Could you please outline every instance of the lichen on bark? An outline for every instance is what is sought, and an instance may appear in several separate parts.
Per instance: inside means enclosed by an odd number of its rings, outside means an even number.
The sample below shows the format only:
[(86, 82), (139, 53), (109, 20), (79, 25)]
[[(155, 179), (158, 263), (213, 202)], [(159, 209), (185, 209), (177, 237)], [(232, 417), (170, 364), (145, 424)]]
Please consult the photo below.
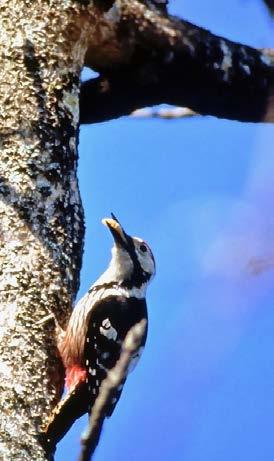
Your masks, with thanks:
[(83, 214), (76, 173), (77, 165), (79, 76), (86, 48), (87, 30), (91, 28), (95, 18), (92, 5), (70, 0), (35, 1), (21, 0), (2, 0), (0, 7), (0, 48), (1, 56), (0, 79), (0, 412), (0, 461), (17, 460), (45, 460), (45, 455), (37, 439), (40, 427), (59, 397), (62, 386), (62, 373), (55, 343), (54, 322), (40, 321), (52, 311), (61, 325), (65, 324), (78, 288), (81, 263), (84, 227)]

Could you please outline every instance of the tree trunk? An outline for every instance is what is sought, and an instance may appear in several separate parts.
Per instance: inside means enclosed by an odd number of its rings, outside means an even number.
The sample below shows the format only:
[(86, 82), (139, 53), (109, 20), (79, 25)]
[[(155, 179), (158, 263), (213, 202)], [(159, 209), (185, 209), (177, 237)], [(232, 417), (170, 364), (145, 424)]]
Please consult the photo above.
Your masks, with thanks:
[[(41, 428), (61, 394), (63, 382), (63, 371), (56, 347), (55, 322), (49, 319), (52, 312), (60, 326), (65, 326), (78, 288), (82, 254), (84, 228), (83, 213), (76, 174), (79, 115), (79, 75), (88, 49), (86, 62), (103, 72), (101, 76), (83, 86), (81, 103), (83, 123), (107, 119), (127, 113), (139, 106), (161, 102), (161, 95), (171, 88), (168, 102), (181, 103), (181, 87), (195, 110), (220, 116), (242, 120), (273, 121), (273, 86), (274, 66), (272, 53), (256, 50), (226, 41), (188, 23), (166, 16), (165, 2), (157, 0), (1, 0), (0, 5), (0, 217), (0, 423), (0, 461), (45, 461), (45, 454), (37, 439)], [(242, 111), (235, 113), (227, 103), (225, 112), (220, 110), (226, 101), (236, 101)], [(249, 90), (255, 94), (254, 109), (250, 116)], [(212, 102), (208, 105), (208, 88), (212, 90)], [(223, 88), (221, 94), (214, 82), (219, 81)], [(237, 94), (242, 95), (242, 88), (248, 88), (238, 101)], [(200, 72), (200, 61), (203, 65), (204, 73)], [(207, 78), (198, 79), (199, 74)]]
[(83, 213), (76, 174), (77, 165), (79, 76), (86, 48), (87, 29), (92, 19), (88, 7), (79, 1), (60, 0), (50, 1), (2, 0), (0, 8), (0, 42), (1, 56), (0, 79), (0, 132), (1, 138), (0, 175), (0, 232), (1, 244), (0, 251), (1, 265), (0, 294), (0, 385), (1, 426), (0, 431), (0, 457), (1, 461), (44, 460), (45, 455), (37, 439), (41, 424), (46, 418), (59, 397), (62, 386), (62, 373), (56, 347), (53, 321), (42, 321), (50, 312), (54, 312), (59, 324), (64, 325), (68, 317), (79, 283), (84, 228)]

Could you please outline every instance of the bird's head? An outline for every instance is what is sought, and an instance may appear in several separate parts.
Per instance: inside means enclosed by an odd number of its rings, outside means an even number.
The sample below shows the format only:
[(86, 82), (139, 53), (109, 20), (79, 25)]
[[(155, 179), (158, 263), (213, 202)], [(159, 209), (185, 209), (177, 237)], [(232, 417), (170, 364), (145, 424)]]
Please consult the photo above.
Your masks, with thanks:
[(112, 213), (110, 218), (106, 218), (102, 221), (109, 229), (114, 239), (114, 245), (112, 249), (112, 259), (108, 271), (112, 274), (113, 280), (128, 288), (145, 288), (155, 274), (155, 261), (151, 250), (146, 242), (137, 237), (131, 237), (125, 232), (117, 218)]

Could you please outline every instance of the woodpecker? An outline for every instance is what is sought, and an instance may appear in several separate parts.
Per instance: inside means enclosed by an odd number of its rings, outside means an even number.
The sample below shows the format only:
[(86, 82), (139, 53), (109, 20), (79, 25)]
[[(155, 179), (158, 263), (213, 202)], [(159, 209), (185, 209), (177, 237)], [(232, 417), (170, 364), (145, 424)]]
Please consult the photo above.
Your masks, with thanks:
[[(98, 395), (102, 381), (106, 378), (108, 371), (114, 367), (120, 356), (122, 343), (131, 327), (143, 319), (147, 320), (146, 289), (155, 274), (155, 261), (151, 250), (146, 242), (139, 238), (129, 236), (122, 227), (117, 218), (111, 213), (112, 218), (107, 218), (102, 221), (108, 228), (113, 236), (114, 242), (111, 261), (107, 269), (91, 287), (87, 293), (77, 304), (72, 313), (65, 333), (60, 336), (58, 347), (66, 372), (66, 385), (68, 389), (67, 397), (57, 406), (46, 428), (46, 438), (48, 446), (53, 449), (58, 441), (63, 437), (75, 420), (84, 414), (92, 412), (92, 407)], [(121, 395), (123, 385), (121, 385), (108, 407), (105, 416), (110, 417)], [(130, 372), (134, 368), (140, 357), (146, 341), (147, 332), (146, 328), (140, 347), (133, 358), (130, 367)]]

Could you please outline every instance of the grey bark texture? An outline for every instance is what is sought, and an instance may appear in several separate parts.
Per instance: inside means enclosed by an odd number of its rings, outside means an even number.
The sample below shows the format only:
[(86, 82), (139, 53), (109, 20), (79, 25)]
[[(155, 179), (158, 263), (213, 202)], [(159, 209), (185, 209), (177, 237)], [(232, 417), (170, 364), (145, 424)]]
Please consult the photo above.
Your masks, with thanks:
[(88, 27), (93, 18), (87, 7), (76, 1), (62, 0), (51, 1), (3, 0), (0, 7), (0, 43), (1, 55), (0, 78), (0, 238), (0, 410), (0, 461), (45, 460), (45, 455), (37, 440), (37, 435), (43, 422), (60, 396), (62, 385), (62, 369), (55, 344), (54, 323), (40, 321), (52, 311), (61, 325), (65, 324), (79, 284), (79, 272), (81, 265), (83, 230), (83, 214), (76, 174), (77, 161), (79, 76), (85, 53)]
[(112, 31), (111, 40), (105, 43), (105, 54), (98, 54), (97, 42), (90, 43), (85, 61), (87, 65), (98, 70), (100, 74), (98, 78), (87, 81), (81, 86), (80, 123), (96, 123), (129, 114), (138, 108), (164, 103), (187, 107), (200, 114), (235, 120), (253, 122), (274, 122), (274, 65), (273, 50), (260, 50), (220, 37), (205, 29), (178, 18), (159, 13), (158, 9), (150, 10), (137, 0), (115, 0), (116, 21)]
[[(204, 81), (211, 89), (214, 100), (214, 84), (219, 77), (225, 101), (230, 100), (237, 77), (235, 73), (239, 66), (239, 76), (246, 82), (254, 83), (254, 94), (262, 103), (252, 120), (273, 120), (273, 53), (265, 53), (235, 44), (167, 15), (165, 2), (153, 0), (1, 0), (0, 7), (0, 309), (0, 461), (45, 461), (45, 454), (37, 439), (42, 425), (60, 397), (63, 385), (63, 370), (56, 346), (55, 321), (45, 320), (52, 312), (61, 327), (65, 327), (79, 284), (84, 232), (84, 220), (76, 173), (79, 120), (79, 77), (84, 61), (102, 72), (98, 79), (82, 87), (81, 119), (84, 124), (123, 115), (142, 105), (161, 103), (161, 92), (165, 89), (175, 104), (189, 100), (200, 113), (210, 113), (205, 103)], [(194, 73), (198, 62), (204, 62), (204, 80), (187, 87), (194, 80), (181, 70), (186, 68), (184, 58)], [(234, 112), (228, 107), (225, 113), (220, 113), (223, 101), (215, 100), (214, 115), (234, 117)], [(221, 52), (216, 59), (210, 52), (221, 48)], [(270, 109), (264, 104), (271, 99), (272, 103)], [(200, 100), (205, 105), (199, 111)], [(207, 67), (208, 52), (210, 59)]]

